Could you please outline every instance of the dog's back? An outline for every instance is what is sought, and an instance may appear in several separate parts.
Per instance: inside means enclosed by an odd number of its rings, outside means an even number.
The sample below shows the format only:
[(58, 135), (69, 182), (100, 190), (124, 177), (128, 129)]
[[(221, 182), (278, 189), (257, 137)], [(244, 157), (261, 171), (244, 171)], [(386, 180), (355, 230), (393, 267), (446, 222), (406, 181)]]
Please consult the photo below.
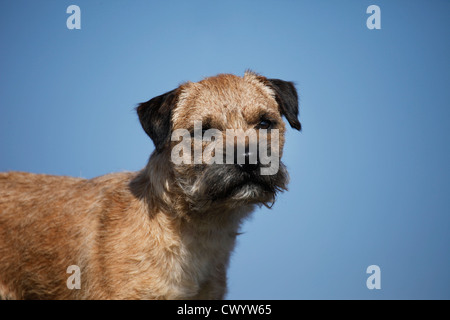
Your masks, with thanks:
[[(66, 241), (60, 241), (62, 237), (71, 238), (77, 234), (80, 238), (86, 231), (79, 228), (80, 224), (75, 223), (74, 219), (89, 219), (88, 215), (80, 216), (78, 211), (75, 217), (72, 213), (71, 207), (81, 205), (69, 199), (76, 199), (76, 194), (81, 192), (85, 183), (83, 179), (16, 172), (0, 173), (0, 295), (4, 298), (35, 298), (46, 297), (50, 298), (59, 296), (68, 275), (64, 275), (66, 267), (75, 263), (66, 260), (79, 250), (74, 242)], [(61, 269), (60, 273), (50, 274), (42, 268), (47, 265), (52, 265), (56, 270)], [(64, 243), (64, 247), (59, 246), (58, 243)], [(82, 201), (82, 196), (75, 201)], [(84, 225), (89, 227), (89, 222)]]
[[(125, 183), (127, 174), (116, 174), (89, 180), (78, 178), (16, 172), (0, 173), (0, 298), (24, 299), (50, 298), (75, 298), (77, 294), (81, 294), (80, 290), (68, 290), (66, 282), (70, 274), (66, 273), (68, 266), (77, 265), (82, 268), (93, 258), (85, 254), (95, 252), (94, 248), (96, 241), (92, 236), (97, 234), (101, 215), (100, 208), (104, 207), (105, 194), (111, 193), (117, 183)], [(55, 273), (49, 273), (50, 268)]]

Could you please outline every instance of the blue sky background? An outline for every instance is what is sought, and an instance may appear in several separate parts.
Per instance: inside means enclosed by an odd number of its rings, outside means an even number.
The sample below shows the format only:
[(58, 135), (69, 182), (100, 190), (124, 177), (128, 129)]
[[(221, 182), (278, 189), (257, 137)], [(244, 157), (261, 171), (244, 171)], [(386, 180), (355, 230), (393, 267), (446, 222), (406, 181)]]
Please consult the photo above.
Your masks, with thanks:
[[(142, 169), (154, 147), (141, 128), (133, 109), (138, 103), (170, 90), (187, 80), (195, 81), (219, 73), (242, 74), (249, 68), (269, 77), (296, 81), (300, 93), (302, 132), (288, 131), (284, 160), (291, 174), (290, 191), (281, 195), (272, 210), (261, 208), (245, 223), (229, 268), (229, 299), (450, 299), (450, 293), (450, 62), (450, 1), (363, 1), (121, 1), (71, 0), (25, 1), (0, 1), (0, 171), (15, 170), (85, 177), (89, 178), (116, 171)], [(381, 267), (381, 290), (368, 290), (366, 268), (373, 263)], [(81, 30), (68, 30), (66, 9), (71, 3), (81, 7)], [(366, 9), (371, 3), (381, 7), (381, 30), (368, 30)]]

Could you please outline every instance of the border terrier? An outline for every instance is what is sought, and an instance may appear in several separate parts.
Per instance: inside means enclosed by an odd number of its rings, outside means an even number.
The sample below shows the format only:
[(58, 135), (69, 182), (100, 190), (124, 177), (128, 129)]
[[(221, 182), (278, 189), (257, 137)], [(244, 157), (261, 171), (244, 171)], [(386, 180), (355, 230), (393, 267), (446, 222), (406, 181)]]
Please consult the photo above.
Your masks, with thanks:
[[(282, 117), (296, 130), (302, 129), (298, 117), (298, 95), (293, 83), (277, 79), (272, 80), (247, 70), (243, 77), (227, 74), (220, 74), (195, 83), (187, 81), (175, 89), (141, 104), (136, 108), (139, 120), (144, 130), (153, 141), (155, 148), (145, 168), (138, 172), (113, 173), (90, 179), (15, 172), (0, 173), (0, 297), (4, 299), (223, 299), (226, 293), (226, 271), (241, 222), (259, 205), (272, 205), (278, 192), (286, 190), (288, 175), (285, 166), (280, 162), (273, 173), (262, 175), (262, 169), (271, 165), (261, 160), (261, 139), (255, 143), (241, 132), (251, 129), (270, 146), (266, 153), (280, 160), (284, 143), (285, 124)], [(194, 156), (180, 146), (181, 142), (172, 135), (178, 129), (188, 133), (188, 147), (200, 146), (203, 155), (200, 162), (189, 162)], [(202, 140), (210, 129), (216, 129), (214, 139)], [(223, 138), (223, 147), (216, 143), (213, 151), (205, 152), (208, 147)], [(231, 159), (235, 162), (224, 161), (208, 162), (213, 157)], [(194, 125), (194, 121), (202, 121), (199, 135)], [(242, 130), (231, 138), (228, 129)], [(77, 281), (72, 275), (78, 275), (79, 286), (69, 286)], [(175, 156), (181, 156), (183, 161), (175, 165)]]

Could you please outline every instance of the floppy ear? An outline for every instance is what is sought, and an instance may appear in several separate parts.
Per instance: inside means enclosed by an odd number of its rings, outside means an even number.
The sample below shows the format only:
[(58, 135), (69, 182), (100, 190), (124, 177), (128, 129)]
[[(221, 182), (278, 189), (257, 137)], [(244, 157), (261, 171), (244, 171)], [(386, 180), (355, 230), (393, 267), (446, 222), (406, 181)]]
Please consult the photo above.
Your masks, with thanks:
[(176, 104), (178, 96), (177, 89), (175, 89), (166, 93), (156, 97), (146, 102), (140, 104), (136, 109), (141, 124), (144, 130), (153, 141), (157, 152), (161, 151), (170, 139), (172, 125), (171, 120), (172, 111)]
[(285, 81), (278, 79), (267, 79), (266, 85), (267, 85), (273, 89), (275, 93), (275, 98), (280, 108), (281, 114), (285, 116), (291, 127), (300, 131), (301, 129), (301, 124), (298, 119), (299, 110), (297, 90), (292, 82)]

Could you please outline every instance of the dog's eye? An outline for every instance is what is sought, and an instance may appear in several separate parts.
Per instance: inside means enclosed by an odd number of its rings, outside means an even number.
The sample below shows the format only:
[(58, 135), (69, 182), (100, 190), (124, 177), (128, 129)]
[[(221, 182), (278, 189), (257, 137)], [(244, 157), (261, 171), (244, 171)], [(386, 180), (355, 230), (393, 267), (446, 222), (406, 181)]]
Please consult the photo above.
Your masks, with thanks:
[[(202, 138), (203, 136), (204, 135), (206, 131), (210, 129), (209, 127), (203, 127), (201, 131)], [(193, 129), (190, 130), (191, 136), (193, 139), (195, 136), (195, 130)]]
[(272, 122), (269, 120), (261, 120), (257, 127), (259, 128), (257, 129), (270, 129), (272, 126)]

